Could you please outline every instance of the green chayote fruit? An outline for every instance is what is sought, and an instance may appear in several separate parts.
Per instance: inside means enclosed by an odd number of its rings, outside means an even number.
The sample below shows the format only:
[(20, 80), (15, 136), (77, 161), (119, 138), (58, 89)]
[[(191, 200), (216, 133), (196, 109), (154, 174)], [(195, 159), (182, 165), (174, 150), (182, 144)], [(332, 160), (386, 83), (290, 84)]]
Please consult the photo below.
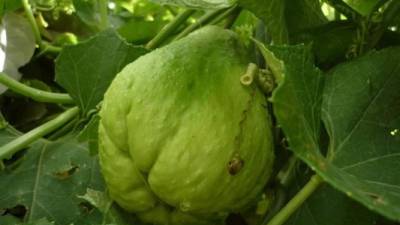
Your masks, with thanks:
[(116, 77), (106, 93), (100, 114), (101, 118), (99, 130), (99, 153), (102, 170), (111, 197), (125, 210), (136, 213), (140, 219), (151, 224), (174, 225), (208, 224), (217, 225), (231, 212), (239, 212), (254, 203), (261, 192), (270, 175), (274, 158), (270, 120), (265, 108), (266, 100), (256, 84), (244, 85), (240, 82), (241, 76), (245, 74), (249, 60), (246, 49), (240, 42), (236, 34), (218, 27), (209, 26), (201, 29), (182, 39), (145, 55), (125, 67)]

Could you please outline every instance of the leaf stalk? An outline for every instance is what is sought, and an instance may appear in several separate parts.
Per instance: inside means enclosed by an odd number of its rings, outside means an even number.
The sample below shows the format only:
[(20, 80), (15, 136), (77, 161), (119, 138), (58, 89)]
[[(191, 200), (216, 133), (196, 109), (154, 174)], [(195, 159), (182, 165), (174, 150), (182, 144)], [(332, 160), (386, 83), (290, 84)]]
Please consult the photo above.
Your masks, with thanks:
[(8, 143), (0, 147), (0, 160), (10, 158), (14, 154), (24, 148), (28, 146), (35, 141), (52, 132), (60, 127), (67, 122), (79, 114), (79, 107), (73, 107), (60, 114), (58, 117), (39, 126)]
[(291, 200), (266, 224), (269, 225), (281, 225), (285, 223), (289, 218), (304, 202), (323, 182), (322, 178), (318, 175), (316, 174), (311, 177), (309, 181)]
[(174, 38), (174, 40), (177, 40), (182, 38), (198, 28), (207, 24), (211, 21), (217, 16), (221, 13), (227, 10), (225, 7), (224, 9), (220, 9), (209, 12), (206, 13), (202, 16), (194, 23), (185, 28), (185, 29)]
[(74, 103), (73, 99), (67, 94), (58, 93), (54, 93), (41, 90), (28, 86), (11, 78), (7, 75), (4, 73), (0, 73), (0, 84), (2, 84), (6, 86), (13, 91), (17, 93), (30, 98), (39, 102), (51, 103), (66, 104), (70, 104)]
[(172, 21), (162, 28), (160, 32), (151, 40), (149, 41), (145, 47), (148, 49), (152, 49), (156, 48), (161, 44), (169, 37), (170, 37), (173, 32), (193, 14), (196, 11), (192, 9), (188, 9), (183, 12), (177, 15)]

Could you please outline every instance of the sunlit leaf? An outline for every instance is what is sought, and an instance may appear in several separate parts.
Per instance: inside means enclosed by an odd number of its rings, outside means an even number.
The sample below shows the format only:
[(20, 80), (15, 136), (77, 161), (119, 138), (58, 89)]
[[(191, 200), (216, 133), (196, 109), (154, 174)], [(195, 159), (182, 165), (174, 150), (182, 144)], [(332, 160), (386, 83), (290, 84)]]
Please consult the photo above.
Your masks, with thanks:
[[(35, 39), (30, 25), (26, 18), (20, 15), (13, 13), (7, 13), (2, 19), (0, 29), (0, 71), (4, 72), (10, 76), (15, 79), (19, 79), (22, 75), (18, 72), (18, 68), (26, 64), (31, 58), (34, 52), (35, 48)], [(6, 89), (4, 86), (0, 85), (0, 94), (4, 92)]]
[(64, 87), (80, 107), (83, 113), (87, 113), (90, 110), (95, 108), (98, 103), (102, 100), (104, 93), (115, 76), (124, 66), (147, 52), (143, 47), (133, 46), (127, 43), (119, 37), (115, 31), (111, 30), (106, 30), (98, 34), (89, 40), (73, 46), (68, 46), (63, 49), (56, 61), (56, 80), (60, 85)]

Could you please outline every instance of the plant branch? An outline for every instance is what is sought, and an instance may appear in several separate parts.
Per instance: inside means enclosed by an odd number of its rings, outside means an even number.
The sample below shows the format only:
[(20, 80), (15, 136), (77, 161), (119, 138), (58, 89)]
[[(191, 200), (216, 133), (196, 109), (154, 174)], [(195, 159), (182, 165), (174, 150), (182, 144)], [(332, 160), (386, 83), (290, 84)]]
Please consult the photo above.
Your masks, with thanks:
[(239, 8), (238, 6), (235, 6), (231, 7), (223, 13), (221, 14), (212, 21), (211, 22), (210, 24), (216, 25), (217, 24), (223, 20), (228, 17), (232, 14), (236, 12), (237, 8)]
[(59, 129), (55, 131), (46, 138), (49, 140), (57, 140), (55, 139), (59, 138), (74, 129), (74, 128), (78, 121), (78, 118), (75, 118), (71, 120)]
[(323, 182), (322, 178), (318, 175), (313, 175), (310, 179), (308, 183), (285, 205), (268, 223), (267, 225), (280, 225), (284, 224), (287, 220), (302, 204)]
[(341, 0), (324, 0), (327, 4), (331, 5), (335, 10), (341, 14), (345, 15), (348, 19), (353, 20), (357, 20), (363, 16), (360, 14), (344, 2)]
[(391, 1), (388, 5), (383, 13), (383, 17), (382, 21), (385, 26), (390, 25), (390, 24), (395, 17), (399, 15), (400, 11), (400, 2), (398, 1)]
[(34, 16), (30, 5), (29, 2), (29, 0), (22, 0), (22, 2), (25, 12), (30, 24), (34, 34), (36, 42), (41, 49), (42, 46), (42, 40), (40, 32)]
[(61, 52), (62, 48), (62, 47), (55, 46), (47, 42), (43, 41), (42, 40), (41, 53), (42, 54), (47, 52), (57, 54)]
[(178, 13), (175, 9), (168, 5), (164, 5), (165, 10), (166, 9), (174, 16), (178, 15)]
[(26, 147), (30, 144), (44, 136), (59, 128), (61, 126), (73, 118), (78, 115), (79, 109), (78, 107), (73, 107), (62, 113), (54, 119), (28, 132), (8, 143), (0, 147), (0, 159), (7, 159), (20, 150)]
[(228, 9), (220, 9), (216, 10), (209, 12), (206, 13), (202, 16), (194, 23), (187, 27), (180, 33), (173, 39), (176, 40), (177, 40), (182, 38), (198, 28), (207, 24), (217, 16), (221, 13), (227, 10)]
[(379, 0), (375, 5), (372, 10), (371, 13), (377, 12), (379, 9), (380, 8), (388, 2), (390, 0)]
[(99, 0), (99, 5), (100, 11), (99, 9), (100, 17), (100, 25), (101, 29), (105, 29), (109, 26), (108, 13), (108, 1), (106, 0)]
[(295, 174), (296, 170), (296, 166), (299, 160), (298, 159), (295, 155), (291, 155), (291, 156), (288, 160), (286, 165), (285, 166), (277, 175), (277, 179), (280, 185), (281, 185), (286, 188), (290, 185), (291, 181), (293, 178)]
[(241, 7), (237, 7), (229, 16), (226, 21), (224, 27), (226, 29), (230, 29), (232, 27), (236, 20), (239, 16), (242, 10), (242, 8)]
[(30, 98), (39, 102), (55, 103), (64, 104), (69, 104), (74, 103), (73, 99), (67, 94), (55, 93), (44, 91), (34, 88), (31, 87), (21, 83), (11, 78), (7, 75), (4, 73), (0, 73), (0, 84), (2, 84), (6, 86), (12, 90), (13, 91), (22, 95)]
[(159, 46), (163, 42), (183, 23), (187, 20), (187, 18), (191, 16), (195, 11), (196, 10), (188, 9), (176, 16), (172, 21), (162, 28), (160, 32), (151, 40), (149, 41), (145, 47), (148, 49), (153, 49)]

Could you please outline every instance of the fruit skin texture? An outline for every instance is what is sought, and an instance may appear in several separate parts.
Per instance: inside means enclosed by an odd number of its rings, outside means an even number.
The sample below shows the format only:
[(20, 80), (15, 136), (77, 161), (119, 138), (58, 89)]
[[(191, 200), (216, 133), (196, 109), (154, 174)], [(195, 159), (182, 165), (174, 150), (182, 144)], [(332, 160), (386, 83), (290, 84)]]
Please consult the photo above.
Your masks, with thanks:
[(100, 114), (101, 118), (99, 129), (99, 152), (101, 168), (111, 197), (125, 210), (136, 213), (143, 221), (153, 224), (186, 225), (203, 224), (218, 225), (231, 212), (239, 212), (252, 204), (259, 195), (270, 175), (274, 158), (270, 120), (265, 107), (266, 99), (254, 83), (247, 86), (240, 84), (240, 78), (246, 71), (249, 60), (246, 50), (234, 32), (211, 26), (201, 29), (182, 39), (145, 55), (125, 67), (116, 77), (106, 93)]

